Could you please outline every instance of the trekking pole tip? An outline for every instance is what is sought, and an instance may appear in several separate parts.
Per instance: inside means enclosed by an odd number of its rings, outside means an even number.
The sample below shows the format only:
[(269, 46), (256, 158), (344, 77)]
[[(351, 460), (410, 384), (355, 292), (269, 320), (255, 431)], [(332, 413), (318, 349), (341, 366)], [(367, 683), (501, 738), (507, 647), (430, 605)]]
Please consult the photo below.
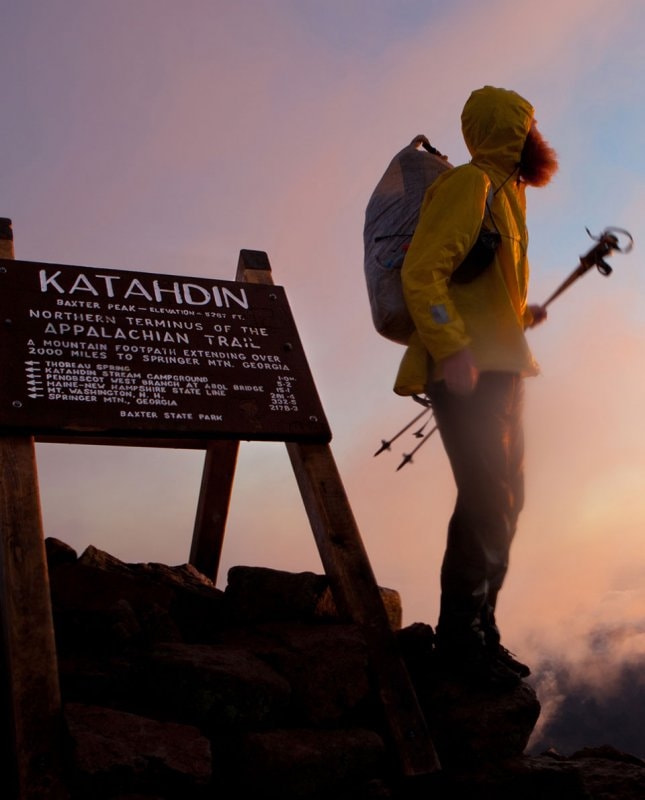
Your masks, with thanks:
[(408, 463), (412, 463), (412, 454), (405, 454), (404, 453), (402, 462), (397, 467), (396, 471), (398, 471), (404, 466)]
[(386, 440), (381, 440), (381, 445), (379, 449), (374, 453), (374, 456), (376, 456), (383, 452), (387, 450), (388, 451), (391, 449), (390, 444), (391, 446), (391, 442)]

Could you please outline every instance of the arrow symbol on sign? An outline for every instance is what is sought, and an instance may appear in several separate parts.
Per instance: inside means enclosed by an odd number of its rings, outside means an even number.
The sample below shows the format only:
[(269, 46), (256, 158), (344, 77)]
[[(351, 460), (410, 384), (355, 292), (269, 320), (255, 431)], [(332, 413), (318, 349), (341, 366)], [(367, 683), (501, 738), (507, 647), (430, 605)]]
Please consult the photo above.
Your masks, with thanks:
[(33, 399), (41, 398), (44, 397), (44, 396), (45, 395), (41, 394), (30, 393), (28, 396)]

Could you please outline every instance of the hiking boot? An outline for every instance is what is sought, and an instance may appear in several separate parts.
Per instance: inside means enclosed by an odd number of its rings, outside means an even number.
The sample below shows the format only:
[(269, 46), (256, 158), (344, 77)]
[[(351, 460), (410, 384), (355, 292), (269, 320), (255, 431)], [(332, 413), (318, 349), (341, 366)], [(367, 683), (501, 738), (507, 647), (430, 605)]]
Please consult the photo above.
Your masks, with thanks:
[(501, 645), (501, 638), (499, 630), (496, 624), (494, 610), (489, 604), (483, 607), (481, 616), (482, 626), (484, 633), (486, 645), (491, 655), (507, 667), (515, 672), (522, 678), (528, 677), (531, 673), (530, 667), (516, 659), (513, 653)]
[(498, 643), (490, 649), (491, 654), (499, 662), (517, 674), (521, 679), (530, 676), (531, 672), (529, 666), (521, 662), (515, 658), (514, 654), (500, 644)]
[(441, 672), (447, 677), (462, 681), (466, 684), (480, 688), (500, 689), (517, 687), (520, 683), (521, 678), (518, 672), (512, 669), (493, 654), (489, 649), (482, 645), (468, 648), (454, 648), (438, 644), (436, 653), (438, 666)]

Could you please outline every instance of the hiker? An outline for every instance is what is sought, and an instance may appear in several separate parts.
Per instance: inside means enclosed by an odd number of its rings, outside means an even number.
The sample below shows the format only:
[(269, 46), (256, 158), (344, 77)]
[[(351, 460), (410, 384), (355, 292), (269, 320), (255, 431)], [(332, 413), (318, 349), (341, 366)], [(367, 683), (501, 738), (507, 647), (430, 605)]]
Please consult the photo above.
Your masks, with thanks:
[[(472, 157), (470, 162), (442, 173), (427, 191), (416, 229), (402, 267), (403, 293), (415, 327), (396, 377), (395, 392), (402, 395), (427, 395), (458, 487), (456, 503), (448, 528), (447, 543), (441, 569), (441, 600), (435, 640), (439, 662), (453, 673), (495, 684), (514, 684), (531, 671), (501, 644), (494, 612), (508, 566), (510, 548), (523, 502), (523, 443), (522, 428), (523, 378), (539, 373), (523, 332), (546, 319), (546, 308), (527, 304), (528, 267), (525, 204), (525, 187), (546, 185), (557, 170), (557, 156), (537, 129), (533, 107), (514, 91), (487, 86), (471, 93), (461, 115), (463, 137)], [(481, 262), (480, 273), (457, 280), (454, 274), (478, 238), (482, 225), (492, 233), (496, 249)]]

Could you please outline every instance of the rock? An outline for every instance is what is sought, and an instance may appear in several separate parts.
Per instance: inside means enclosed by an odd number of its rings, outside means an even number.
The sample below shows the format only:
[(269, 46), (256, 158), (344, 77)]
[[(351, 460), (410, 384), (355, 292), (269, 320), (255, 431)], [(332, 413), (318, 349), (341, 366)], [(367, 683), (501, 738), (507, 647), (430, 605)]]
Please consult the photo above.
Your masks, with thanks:
[(239, 794), (284, 800), (316, 799), (344, 797), (360, 797), (361, 787), (383, 774), (386, 752), (383, 740), (372, 731), (359, 729), (339, 730), (290, 729), (250, 733), (242, 741), (237, 769)]
[(517, 758), (498, 765), (496, 769), (488, 768), (478, 774), (463, 774), (455, 780), (454, 785), (464, 784), (471, 793), (464, 796), (479, 800), (555, 800), (642, 800), (645, 796), (645, 765), (633, 764), (633, 757), (629, 756), (623, 761), (617, 760), (611, 752), (612, 748), (597, 748), (598, 756), (592, 756), (590, 752), (583, 757), (545, 755), (534, 757)]
[[(293, 573), (259, 567), (237, 566), (228, 570), (226, 595), (237, 624), (246, 624), (270, 621), (291, 621), (338, 620), (339, 616), (327, 577), (309, 572)], [(401, 627), (402, 607), (399, 593), (391, 589), (378, 587), (392, 628), (396, 630)]]
[(583, 783), (591, 797), (606, 800), (642, 800), (645, 796), (645, 761), (630, 754), (623, 753), (610, 746), (606, 745), (601, 747), (585, 748), (572, 754), (570, 760), (576, 764)]
[(447, 767), (486, 763), (494, 764), (523, 754), (539, 714), (540, 705), (533, 689), (526, 682), (506, 691), (493, 691), (475, 690), (457, 683), (438, 679), (434, 681), (430, 690), (423, 693), (422, 708), (426, 717), (441, 763)]
[(190, 565), (171, 567), (157, 564), (127, 564), (91, 546), (75, 561), (61, 557), (61, 547), (48, 543), (54, 561), (49, 563), (52, 604), (56, 622), (57, 645), (63, 654), (80, 643), (108, 653), (158, 641), (209, 641), (221, 628), (225, 610), (224, 593)]
[(548, 759), (521, 757), (494, 764), (480, 765), (478, 769), (465, 768), (451, 770), (445, 775), (444, 792), (446, 797), (457, 797), (467, 800), (600, 800), (588, 794), (578, 772), (572, 764), (565, 762), (558, 762)]
[(75, 772), (73, 783), (73, 791), (78, 797), (96, 798), (124, 796), (124, 792), (139, 792), (163, 788), (163, 797), (183, 798), (193, 796), (210, 782), (212, 770), (210, 742), (196, 728), (171, 722), (161, 722), (110, 709), (69, 703), (63, 708), (74, 755)]
[[(400, 595), (397, 591), (383, 587), (379, 587), (380, 594), (391, 626), (393, 630), (398, 631), (402, 625), (402, 607)], [(331, 589), (328, 585), (319, 600), (315, 610), (316, 616), (324, 619), (329, 618), (333, 619), (338, 617), (338, 613)]]
[(145, 709), (155, 709), (166, 717), (199, 726), (210, 734), (271, 725), (282, 726), (292, 694), (289, 683), (267, 664), (247, 650), (216, 645), (201, 645), (178, 643), (157, 644), (146, 658), (142, 675), (139, 699)]
[(573, 760), (583, 760), (588, 759), (614, 761), (620, 763), (625, 763), (640, 767), (645, 767), (645, 760), (619, 750), (609, 745), (604, 745), (597, 747), (588, 747), (574, 752), (570, 757)]
[(65, 563), (75, 563), (78, 557), (76, 552), (73, 548), (61, 541), (52, 537), (45, 539), (45, 548), (48, 565), (50, 570), (55, 567)]
[(310, 621), (314, 618), (316, 606), (328, 583), (326, 577), (309, 572), (291, 573), (265, 568), (239, 566), (229, 569), (225, 593), (233, 620), (239, 624), (249, 624), (270, 621)]
[(401, 629), (399, 593), (381, 588), (382, 597), (392, 600), (388, 614), (443, 769), (430, 775), (402, 776), (376, 687), (369, 653), (361, 627), (338, 618), (326, 576), (247, 567), (233, 567), (224, 593), (190, 565), (127, 564), (91, 546), (79, 557), (59, 540), (46, 540), (61, 689), (71, 745), (66, 754), (72, 800), (230, 799), (244, 793), (283, 800), (402, 800), (461, 797), (479, 800), (633, 800), (645, 798), (645, 762), (608, 746), (582, 749), (567, 757), (554, 751), (530, 757), (523, 753), (541, 710), (535, 691), (526, 681), (509, 690), (478, 691), (441, 673), (435, 664), (434, 629), (422, 622)]
[(477, 689), (447, 677), (437, 670), (434, 655), (434, 633), (430, 625), (415, 623), (399, 633), (398, 640), (441, 762), (445, 766), (477, 764), (483, 762), (498, 762), (523, 754), (540, 713), (540, 704), (534, 690), (525, 682), (505, 691)]
[(369, 674), (369, 659), (364, 639), (356, 626), (339, 624), (269, 623), (244, 630), (243, 634), (229, 634), (221, 640), (231, 646), (244, 646), (269, 665), (289, 683), (291, 694), (290, 713), (296, 725), (317, 727), (343, 723), (354, 718), (372, 701)]
[(72, 564), (66, 562), (50, 571), (50, 583), (53, 611), (56, 623), (56, 638), (59, 651), (64, 654), (79, 648), (113, 653), (134, 645), (141, 645), (158, 640), (181, 640), (181, 632), (170, 612), (173, 599), (172, 591), (168, 587), (138, 580), (133, 573), (111, 571), (80, 560)]
[(88, 653), (82, 654), (76, 653), (72, 655), (59, 656), (58, 663), (61, 693), (68, 702), (79, 702), (94, 705), (133, 710), (138, 709), (138, 685), (140, 681), (137, 676), (137, 657), (131, 658), (122, 654)]

